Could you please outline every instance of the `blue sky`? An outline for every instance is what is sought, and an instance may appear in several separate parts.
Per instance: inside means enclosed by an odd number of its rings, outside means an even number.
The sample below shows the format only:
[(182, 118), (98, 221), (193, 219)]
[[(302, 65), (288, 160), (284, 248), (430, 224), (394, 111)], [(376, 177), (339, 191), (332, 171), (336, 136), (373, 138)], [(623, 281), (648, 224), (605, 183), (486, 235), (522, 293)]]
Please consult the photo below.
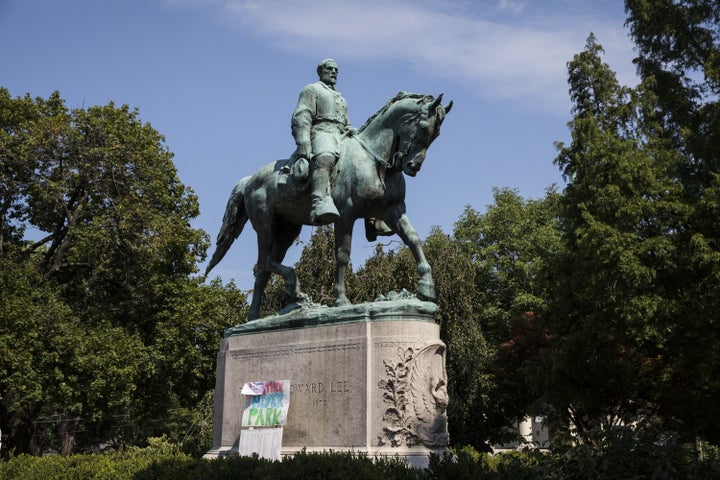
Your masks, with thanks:
[[(449, 233), (467, 204), (482, 212), (492, 200), (492, 187), (512, 187), (525, 197), (539, 198), (550, 184), (563, 184), (553, 160), (557, 154), (553, 142), (569, 140), (570, 103), (567, 92), (566, 63), (583, 48), (591, 30), (606, 50), (606, 59), (622, 83), (634, 85), (633, 50), (624, 25), (625, 17), (622, 0), (303, 0), (0, 0), (0, 84), (14, 95), (46, 96), (58, 89), (70, 108), (113, 102), (139, 108), (140, 118), (164, 134), (168, 148), (173, 152), (181, 181), (198, 194), (202, 214), (193, 224), (216, 237), (229, 193), (235, 182), (271, 160), (288, 157), (295, 145), (290, 133), (290, 117), (302, 86), (316, 80), (315, 67), (320, 59), (332, 56), (341, 67), (337, 86), (348, 102), (351, 123), (357, 127), (400, 90), (438, 95), (456, 102), (417, 177), (408, 179), (408, 216), (423, 238), (435, 224)], [(211, 275), (235, 280), (240, 288), (250, 289), (256, 254), (254, 233), (249, 226)], [(357, 223), (352, 262), (359, 267), (373, 251)], [(298, 258), (301, 247), (295, 247), (288, 256), (290, 264)], [(307, 239), (312, 229), (306, 226), (300, 238)]]

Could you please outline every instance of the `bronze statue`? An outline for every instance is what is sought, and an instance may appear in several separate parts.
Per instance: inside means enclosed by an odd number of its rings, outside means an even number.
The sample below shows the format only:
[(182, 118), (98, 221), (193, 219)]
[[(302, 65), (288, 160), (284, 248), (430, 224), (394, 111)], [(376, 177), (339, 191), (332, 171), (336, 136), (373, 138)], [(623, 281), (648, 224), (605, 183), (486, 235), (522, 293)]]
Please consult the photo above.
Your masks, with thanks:
[[(427, 149), (439, 134), (441, 125), (452, 104), (442, 105), (442, 97), (400, 92), (373, 116), (355, 133), (342, 118), (347, 118), (346, 109), (336, 113), (333, 130), (347, 133), (339, 139), (334, 150), (314, 142), (312, 125), (310, 134), (311, 152), (307, 151), (307, 136), (298, 135), (298, 152), (292, 157), (303, 158), (314, 153), (314, 174), (327, 171), (329, 179), (322, 174), (314, 183), (311, 193), (294, 177), (291, 160), (280, 160), (267, 164), (254, 174), (239, 181), (231, 193), (213, 256), (206, 270), (206, 274), (221, 260), (249, 219), (258, 236), (258, 250), (253, 297), (248, 316), (249, 320), (258, 318), (264, 290), (273, 272), (285, 279), (285, 291), (292, 301), (305, 300), (293, 268), (281, 264), (286, 252), (298, 236), (303, 225), (310, 225), (331, 218), (334, 223), (337, 267), (334, 291), (336, 305), (350, 305), (345, 290), (345, 274), (350, 258), (353, 225), (358, 218), (370, 218), (382, 221), (406, 243), (414, 255), (420, 276), (418, 292), (425, 297), (434, 298), (435, 294), (431, 270), (422, 250), (421, 239), (406, 216), (404, 175), (415, 176), (422, 166)], [(329, 157), (332, 166), (318, 165), (318, 154)], [(337, 70), (331, 63), (325, 71), (336, 80)], [(327, 200), (322, 198), (327, 187), (329, 194)], [(331, 214), (318, 213), (327, 207)]]
[(339, 218), (339, 214), (330, 196), (330, 173), (339, 155), (340, 140), (343, 135), (353, 131), (348, 118), (346, 101), (335, 88), (339, 68), (333, 59), (326, 59), (321, 61), (317, 68), (319, 81), (305, 86), (300, 94), (297, 106), (292, 117), (292, 133), (297, 146), (297, 158), (303, 158), (311, 161), (312, 207), (310, 214), (310, 223), (316, 225), (332, 223)]

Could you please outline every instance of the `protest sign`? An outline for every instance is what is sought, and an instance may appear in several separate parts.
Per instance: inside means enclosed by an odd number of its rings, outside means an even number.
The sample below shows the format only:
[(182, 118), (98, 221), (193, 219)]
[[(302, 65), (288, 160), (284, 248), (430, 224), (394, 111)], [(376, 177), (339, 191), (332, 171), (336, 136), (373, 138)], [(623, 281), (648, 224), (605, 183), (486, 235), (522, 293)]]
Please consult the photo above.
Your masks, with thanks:
[(290, 398), (290, 380), (282, 380), (280, 381), (271, 381), (253, 382), (245, 383), (241, 392), (245, 397), (245, 406), (242, 418), (242, 427), (258, 427), (281, 426), (286, 424)]

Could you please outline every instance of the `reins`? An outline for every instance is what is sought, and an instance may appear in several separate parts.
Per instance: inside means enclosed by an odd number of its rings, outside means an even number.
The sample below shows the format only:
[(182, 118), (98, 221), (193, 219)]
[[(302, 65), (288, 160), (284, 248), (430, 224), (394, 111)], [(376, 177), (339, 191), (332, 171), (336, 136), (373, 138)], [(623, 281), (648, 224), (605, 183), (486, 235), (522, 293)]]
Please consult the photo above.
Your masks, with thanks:
[(388, 162), (381, 157), (361, 138), (357, 134), (353, 138), (373, 157), (375, 161), (387, 169), (397, 168), (396, 165), (397, 159), (393, 155), (393, 162)]
[[(401, 140), (400, 143), (398, 150), (392, 155), (392, 161), (388, 162), (376, 153), (369, 144), (363, 140), (358, 134), (352, 136), (372, 157), (375, 161), (386, 169), (392, 169), (398, 171), (402, 171), (402, 159), (407, 155), (415, 141), (416, 134), (408, 141)], [(403, 151), (400, 150), (400, 147), (404, 142), (406, 145), (403, 149)]]

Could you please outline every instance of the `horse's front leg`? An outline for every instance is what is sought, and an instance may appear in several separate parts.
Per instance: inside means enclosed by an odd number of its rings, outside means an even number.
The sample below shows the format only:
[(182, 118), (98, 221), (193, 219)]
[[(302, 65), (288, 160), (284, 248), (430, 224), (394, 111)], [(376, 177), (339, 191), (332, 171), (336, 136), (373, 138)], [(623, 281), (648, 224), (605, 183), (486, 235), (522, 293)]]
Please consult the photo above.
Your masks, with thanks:
[(403, 208), (399, 208), (390, 212), (385, 219), (386, 223), (393, 228), (410, 249), (416, 261), (418, 272), (420, 276), (418, 287), (418, 292), (425, 297), (431, 299), (435, 299), (435, 286), (431, 271), (431, 268), (426, 258), (422, 247), (421, 240), (417, 232), (410, 222)]
[(351, 303), (346, 295), (345, 278), (346, 272), (350, 259), (352, 239), (353, 224), (353, 220), (342, 219), (335, 223), (334, 227), (335, 237), (336, 263), (336, 275), (334, 291), (335, 301), (336, 306), (350, 305)]

